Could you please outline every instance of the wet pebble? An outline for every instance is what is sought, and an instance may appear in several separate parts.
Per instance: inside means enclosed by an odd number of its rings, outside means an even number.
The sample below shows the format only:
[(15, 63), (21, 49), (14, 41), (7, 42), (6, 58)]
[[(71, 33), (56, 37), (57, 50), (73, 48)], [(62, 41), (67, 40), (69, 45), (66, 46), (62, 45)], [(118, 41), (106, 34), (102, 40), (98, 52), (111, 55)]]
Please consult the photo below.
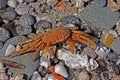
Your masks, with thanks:
[(6, 8), (7, 4), (7, 1), (9, 0), (0, 0), (0, 9), (2, 9)]
[(107, 5), (107, 0), (94, 0), (94, 3), (99, 6), (103, 7)]
[(10, 34), (9, 31), (4, 28), (1, 28), (0, 26), (0, 41), (4, 42), (8, 39), (10, 38)]
[(108, 57), (108, 59), (114, 62), (117, 62), (119, 59), (119, 55), (114, 52), (110, 52), (107, 57)]
[(79, 25), (80, 27), (81, 24), (81, 20), (78, 18), (72, 15), (68, 15), (70, 16), (64, 16), (66, 17), (62, 18), (62, 22), (65, 24), (71, 24), (69, 23), (74, 24), (78, 26)]
[(34, 17), (28, 14), (25, 14), (21, 16), (20, 19), (20, 24), (24, 25), (28, 25), (29, 26), (34, 24), (35, 22), (35, 21)]
[(14, 10), (10, 10), (12, 11), (8, 11), (3, 14), (2, 18), (5, 19), (9, 20), (10, 21), (14, 20), (16, 18), (17, 14)]
[(9, 7), (16, 8), (18, 4), (17, 0), (8, 0), (7, 4)]
[(26, 26), (20, 25), (19, 24), (16, 28), (17, 33), (20, 35), (26, 35), (32, 32), (32, 27), (27, 25)]

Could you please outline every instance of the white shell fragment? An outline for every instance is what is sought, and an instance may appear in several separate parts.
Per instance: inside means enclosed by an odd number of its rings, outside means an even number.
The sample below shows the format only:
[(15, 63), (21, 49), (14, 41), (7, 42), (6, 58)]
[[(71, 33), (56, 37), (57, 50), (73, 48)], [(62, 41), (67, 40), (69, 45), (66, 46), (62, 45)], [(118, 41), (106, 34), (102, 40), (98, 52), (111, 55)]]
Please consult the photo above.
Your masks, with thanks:
[(92, 57), (89, 61), (89, 63), (86, 69), (89, 70), (87, 71), (93, 70), (97, 68), (98, 68), (99, 65), (98, 64)]
[(40, 65), (45, 67), (46, 69), (51, 65), (49, 60), (42, 56), (40, 60)]
[(37, 71), (35, 71), (32, 76), (31, 79), (32, 80), (42, 80), (41, 76), (40, 75)]
[(60, 75), (66, 78), (68, 77), (68, 75), (67, 71), (64, 66), (63, 63), (58, 63), (60, 64), (55, 65), (55, 72)]
[(6, 50), (5, 55), (6, 56), (7, 56), (12, 52), (16, 50), (15, 46), (11, 44), (9, 44)]

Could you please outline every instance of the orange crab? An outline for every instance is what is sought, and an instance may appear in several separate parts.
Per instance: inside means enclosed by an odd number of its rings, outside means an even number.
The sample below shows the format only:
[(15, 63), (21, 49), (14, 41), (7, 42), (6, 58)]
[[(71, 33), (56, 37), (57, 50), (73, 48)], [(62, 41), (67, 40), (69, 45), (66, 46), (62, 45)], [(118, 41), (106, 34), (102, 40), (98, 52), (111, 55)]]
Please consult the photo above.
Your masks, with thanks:
[(22, 41), (18, 43), (19, 45), (26, 44), (27, 44), (26, 46), (19, 50), (11, 53), (10, 55), (20, 55), (27, 52), (33, 51), (35, 50), (34, 54), (32, 55), (32, 59), (35, 60), (35, 59), (38, 54), (40, 50), (44, 49), (44, 55), (48, 56), (49, 55), (51, 54), (49, 52), (51, 48), (55, 45), (64, 41), (68, 44), (71, 51), (73, 52), (73, 51), (75, 47), (75, 45), (74, 40), (75, 40), (82, 43), (86, 44), (88, 46), (92, 45), (95, 50), (96, 48), (96, 43), (92, 40), (90, 39), (90, 35), (87, 34), (81, 31), (77, 31), (77, 27), (75, 26), (73, 26), (68, 28), (64, 27), (60, 27), (46, 31), (45, 33), (37, 35), (30, 39)]

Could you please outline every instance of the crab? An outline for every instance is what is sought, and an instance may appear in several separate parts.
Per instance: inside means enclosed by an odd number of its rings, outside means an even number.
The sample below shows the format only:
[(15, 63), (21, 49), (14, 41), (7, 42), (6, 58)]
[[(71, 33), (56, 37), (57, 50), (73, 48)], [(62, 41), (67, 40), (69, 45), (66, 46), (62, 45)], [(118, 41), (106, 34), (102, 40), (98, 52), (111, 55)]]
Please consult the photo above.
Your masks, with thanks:
[(49, 30), (44, 33), (39, 34), (30, 39), (22, 41), (18, 43), (20, 45), (27, 44), (26, 46), (21, 49), (17, 51), (15, 51), (9, 54), (8, 56), (13, 55), (20, 55), (31, 51), (35, 51), (34, 52), (32, 56), (32, 58), (34, 61), (40, 51), (43, 49), (44, 53), (44, 55), (49, 56), (50, 56), (50, 49), (54, 46), (62, 42), (66, 42), (69, 46), (70, 51), (73, 52), (75, 48), (75, 44), (74, 41), (77, 41), (84, 44), (88, 46), (91, 46), (91, 44), (93, 48), (96, 49), (96, 45), (97, 46), (95, 42), (90, 38), (90, 35), (82, 31), (78, 30), (78, 27), (74, 26), (70, 27), (59, 27)]

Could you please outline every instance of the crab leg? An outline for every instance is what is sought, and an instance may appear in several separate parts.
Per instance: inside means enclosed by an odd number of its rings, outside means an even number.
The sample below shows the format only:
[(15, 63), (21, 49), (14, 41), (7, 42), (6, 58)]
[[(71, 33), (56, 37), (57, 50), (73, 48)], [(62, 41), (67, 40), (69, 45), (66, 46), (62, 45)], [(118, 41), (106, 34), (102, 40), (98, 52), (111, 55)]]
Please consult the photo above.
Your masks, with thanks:
[(95, 42), (88, 37), (83, 36), (85, 35), (77, 34), (73, 33), (72, 35), (72, 39), (75, 40), (76, 40), (87, 45), (88, 46), (93, 45), (93, 46), (95, 50), (97, 46)]
[(32, 56), (32, 59), (34, 62), (35, 58), (41, 49), (43, 49), (45, 45), (45, 43), (42, 43), (35, 51)]
[(69, 45), (69, 47), (72, 53), (74, 53), (75, 45), (75, 44), (71, 38), (67, 38), (69, 39), (66, 41)]
[(18, 43), (20, 45), (27, 43), (29, 43), (41, 38), (43, 35), (44, 34), (39, 34), (41, 35), (36, 35), (36, 36), (30, 39), (26, 40), (24, 40)]
[(72, 30), (72, 32), (77, 34), (87, 36), (85, 37), (90, 37), (90, 35), (82, 31), (76, 31)]

